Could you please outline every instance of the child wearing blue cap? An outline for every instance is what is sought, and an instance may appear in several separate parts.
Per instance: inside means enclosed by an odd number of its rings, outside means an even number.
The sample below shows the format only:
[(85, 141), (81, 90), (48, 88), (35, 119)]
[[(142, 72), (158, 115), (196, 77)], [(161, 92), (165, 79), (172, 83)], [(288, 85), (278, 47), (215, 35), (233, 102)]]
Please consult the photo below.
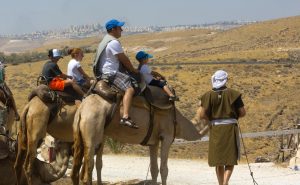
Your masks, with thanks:
[(174, 95), (168, 86), (164, 76), (163, 76), (157, 72), (151, 70), (147, 63), (148, 63), (150, 58), (154, 58), (153, 57), (152, 55), (147, 53), (144, 51), (139, 51), (136, 55), (136, 59), (138, 60), (139, 64), (138, 68), (144, 78), (146, 83), (149, 85), (156, 86), (162, 88), (169, 96), (169, 100), (172, 101), (178, 101), (179, 99), (178, 97)]

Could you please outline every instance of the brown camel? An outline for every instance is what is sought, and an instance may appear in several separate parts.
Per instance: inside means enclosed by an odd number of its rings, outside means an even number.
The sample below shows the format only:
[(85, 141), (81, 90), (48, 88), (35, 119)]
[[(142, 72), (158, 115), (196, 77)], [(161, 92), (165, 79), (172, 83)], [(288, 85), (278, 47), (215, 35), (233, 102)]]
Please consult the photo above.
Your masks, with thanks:
[[(75, 113), (77, 109), (77, 106), (73, 104), (63, 104), (59, 112), (53, 114), (52, 107), (56, 105), (53, 103), (44, 103), (39, 97), (34, 96), (24, 108), (21, 118), (21, 124), (18, 137), (18, 152), (15, 164), (15, 168), (18, 179), (22, 174), (23, 169), (28, 183), (30, 185), (37, 184), (35, 176), (38, 176), (42, 182), (52, 182), (62, 177), (65, 173), (67, 169), (68, 161), (70, 154), (68, 153), (71, 147), (71, 145), (67, 142), (72, 142), (73, 140), (72, 126)], [(36, 159), (37, 152), (40, 142), (46, 135), (48, 133), (55, 138), (62, 142), (66, 142), (59, 149), (59, 155), (56, 161), (52, 164), (42, 163)]]
[[(82, 159), (84, 156), (84, 162), (81, 174), (84, 184), (92, 185), (92, 172), (94, 164), (93, 156), (96, 154), (96, 164), (98, 184), (102, 184), (101, 172), (102, 166), (102, 155), (105, 136), (111, 137), (123, 143), (140, 144), (144, 139), (148, 129), (150, 116), (149, 113), (149, 109), (141, 104), (140, 106), (135, 104), (132, 106), (130, 114), (132, 119), (136, 122), (140, 129), (134, 129), (122, 126), (119, 124), (120, 116), (122, 113), (122, 107), (117, 109), (117, 110), (107, 127), (105, 127), (106, 122), (112, 108), (112, 104), (101, 97), (95, 94), (87, 97), (80, 106), (77, 111), (74, 120), (73, 128), (74, 134), (74, 156), (72, 173), (71, 177), (74, 185), (79, 184), (79, 173), (82, 163)], [(204, 132), (198, 132), (192, 123), (187, 119), (176, 109), (169, 109), (163, 110), (155, 108), (153, 121), (154, 123), (153, 131), (147, 143), (149, 146), (150, 151), (151, 173), (153, 184), (156, 184), (159, 171), (157, 161), (158, 156), (159, 142), (161, 142), (161, 151), (160, 156), (161, 160), (160, 169), (162, 185), (166, 185), (168, 170), (167, 166), (169, 150), (172, 143), (173, 143), (174, 137), (182, 138), (188, 140), (195, 140), (199, 139), (206, 134), (207, 128)], [(174, 122), (174, 112), (176, 112), (176, 122)]]
[(0, 185), (15, 184), (16, 182), (16, 178), (14, 174), (13, 164), (14, 162), (14, 155), (12, 145), (14, 140), (12, 136), (14, 136), (16, 132), (15, 116), (15, 112), (11, 106), (6, 105), (6, 98), (4, 93), (2, 89), (0, 87), (0, 142), (0, 172), (1, 176)]

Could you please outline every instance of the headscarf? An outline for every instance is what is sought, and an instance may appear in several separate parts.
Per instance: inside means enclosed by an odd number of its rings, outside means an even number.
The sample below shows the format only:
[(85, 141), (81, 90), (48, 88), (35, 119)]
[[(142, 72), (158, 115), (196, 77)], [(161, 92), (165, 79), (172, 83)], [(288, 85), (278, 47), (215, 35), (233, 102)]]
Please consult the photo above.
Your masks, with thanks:
[(212, 86), (215, 90), (216, 89), (220, 88), (226, 85), (227, 79), (228, 79), (228, 75), (227, 72), (226, 72), (223, 70), (219, 70), (215, 72), (214, 75), (213, 74), (211, 78)]

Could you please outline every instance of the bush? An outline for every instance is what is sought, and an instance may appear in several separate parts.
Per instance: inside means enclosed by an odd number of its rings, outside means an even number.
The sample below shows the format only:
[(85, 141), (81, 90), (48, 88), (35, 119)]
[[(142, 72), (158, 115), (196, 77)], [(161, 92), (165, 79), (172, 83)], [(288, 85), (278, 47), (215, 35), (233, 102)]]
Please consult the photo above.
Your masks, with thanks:
[(292, 50), (288, 51), (288, 56), (290, 60), (295, 61), (300, 61), (300, 49), (294, 49), (296, 50)]
[(124, 147), (124, 144), (118, 141), (111, 138), (107, 138), (106, 141), (106, 142), (108, 145), (111, 151), (116, 154), (121, 153)]

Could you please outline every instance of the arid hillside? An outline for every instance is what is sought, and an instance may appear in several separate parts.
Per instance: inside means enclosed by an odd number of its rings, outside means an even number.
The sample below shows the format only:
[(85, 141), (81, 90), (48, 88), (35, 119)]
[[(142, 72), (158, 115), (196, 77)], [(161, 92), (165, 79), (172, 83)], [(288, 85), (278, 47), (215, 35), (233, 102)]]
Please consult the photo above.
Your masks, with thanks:
[[(171, 63), (178, 64), (173, 66), (161, 65), (151, 67), (166, 76), (169, 82), (176, 90), (181, 99), (176, 105), (187, 118), (192, 118), (198, 106), (199, 99), (204, 92), (210, 89), (210, 77), (217, 69), (225, 69), (229, 74), (229, 87), (236, 88), (242, 92), (247, 111), (247, 116), (239, 121), (243, 132), (251, 132), (292, 128), (294, 124), (299, 123), (300, 115), (300, 66), (299, 62), (289, 61), (285, 63), (265, 64), (234, 64), (200, 65), (202, 61), (229, 61), (236, 60), (241, 62), (250, 60), (265, 61), (270, 61), (275, 59), (288, 58), (288, 51), (300, 46), (300, 16), (253, 24), (225, 31), (199, 30), (190, 30), (125, 36), (120, 39), (131, 60), (136, 64), (134, 56), (138, 50), (143, 49), (154, 55), (153, 63), (166, 64)], [(36, 80), (45, 61), (16, 65), (11, 65), (6, 68), (7, 74), (7, 82), (15, 96), (18, 108), (21, 111), (26, 103), (28, 94), (36, 85)], [(260, 156), (275, 160), (278, 154), (280, 138), (266, 138), (245, 139), (251, 161)], [(207, 143), (198, 143), (200, 144), (174, 145), (171, 152), (171, 157), (190, 158), (205, 158), (207, 154)], [(95, 48), (101, 37), (76, 41), (53, 43), (38, 50), (45, 50), (49, 48), (77, 47), (82, 46)], [(139, 146), (126, 145), (124, 153), (133, 154), (148, 155), (147, 150)], [(91, 65), (95, 54), (91, 53), (85, 55), (82, 64), (84, 69), (92, 76), (92, 70)], [(66, 56), (58, 64), (65, 73), (70, 57)], [(191, 65), (185, 65), (186, 62), (199, 62), (199, 64)]]

